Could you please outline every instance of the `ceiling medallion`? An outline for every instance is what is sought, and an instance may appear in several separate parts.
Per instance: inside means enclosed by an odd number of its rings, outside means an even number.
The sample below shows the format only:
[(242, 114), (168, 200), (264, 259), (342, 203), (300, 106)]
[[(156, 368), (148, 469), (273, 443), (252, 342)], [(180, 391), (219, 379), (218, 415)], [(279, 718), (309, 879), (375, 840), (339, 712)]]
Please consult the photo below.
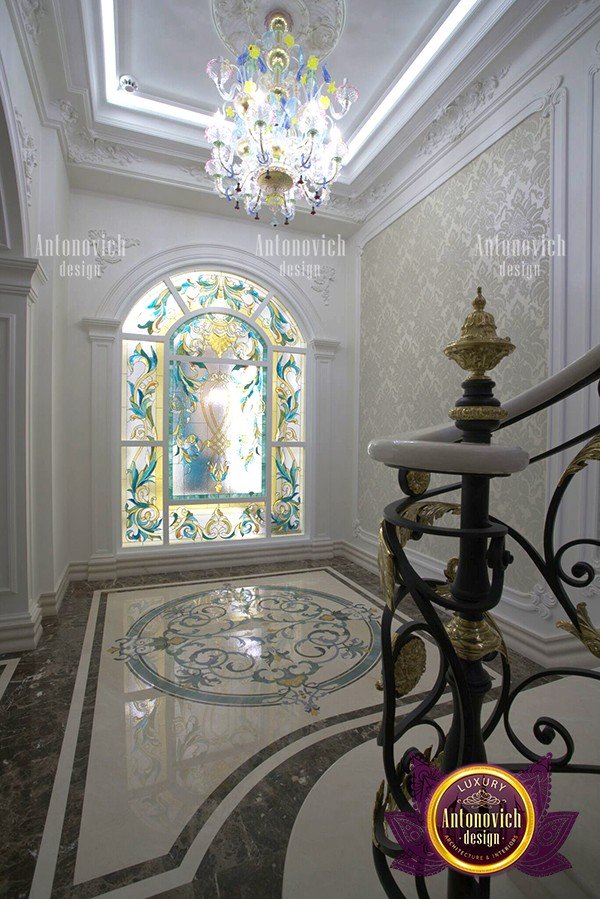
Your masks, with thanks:
[[(293, 22), (293, 31), (298, 43), (306, 48), (308, 52), (313, 53), (324, 59), (335, 47), (343, 30), (345, 19), (345, 0), (285, 0), (284, 4), (287, 15)], [(236, 55), (247, 40), (248, 35), (257, 35), (263, 32), (267, 16), (273, 12), (274, 0), (211, 0), (212, 15), (216, 31), (228, 50)]]
[(330, 185), (338, 179), (347, 149), (335, 121), (342, 118), (358, 96), (358, 91), (345, 80), (337, 85), (317, 55), (305, 53), (291, 32), (293, 21), (289, 13), (273, 9), (266, 17), (267, 30), (260, 39), (249, 43), (247, 36), (234, 63), (221, 57), (213, 59), (207, 64), (207, 73), (215, 83), (224, 103), (205, 132), (207, 142), (212, 145), (212, 157), (206, 164), (206, 172), (212, 177), (216, 191), (240, 209), (242, 203), (248, 214), (258, 220), (261, 207), (265, 204), (272, 216), (271, 222), (275, 227), (280, 219), (287, 225), (294, 218), (297, 200), (307, 200), (312, 214), (329, 200)]

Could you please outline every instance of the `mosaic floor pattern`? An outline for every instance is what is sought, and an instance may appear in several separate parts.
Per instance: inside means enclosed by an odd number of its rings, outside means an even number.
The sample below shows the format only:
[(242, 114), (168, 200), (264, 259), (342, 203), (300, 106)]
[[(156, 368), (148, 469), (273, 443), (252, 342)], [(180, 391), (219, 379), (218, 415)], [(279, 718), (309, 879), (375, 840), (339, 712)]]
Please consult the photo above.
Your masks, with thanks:
[[(49, 899), (112, 896), (136, 899), (163, 895), (171, 899), (294, 899), (303, 893), (325, 899), (354, 895), (347, 883), (342, 893), (329, 890), (327, 877), (319, 875), (319, 894), (293, 871), (305, 863), (297, 852), (299, 832), (314, 839), (309, 869), (326, 866), (338, 831), (355, 868), (368, 846), (372, 779), (381, 779), (381, 756), (374, 744), (380, 723), (378, 623), (382, 607), (377, 577), (341, 558), (328, 567), (310, 561), (288, 571), (284, 565), (133, 578), (96, 587), (83, 582), (71, 586), (59, 618), (44, 624), (44, 637), (36, 652), (0, 661), (1, 758), (5, 803), (0, 843), (0, 895)], [(335, 807), (347, 820), (323, 833), (330, 809), (321, 810), (312, 828), (304, 812), (319, 803), (329, 773), (334, 771)], [(437, 674), (437, 651), (427, 642), (427, 668), (422, 680), (404, 700), (407, 712), (427, 693)], [(355, 877), (352, 888), (363, 885), (361, 897), (379, 899), (381, 891)], [(369, 747), (369, 775), (353, 762), (360, 747)], [(450, 713), (448, 692), (433, 711), (436, 718)], [(361, 785), (335, 779), (349, 759), (350, 780), (360, 778)], [(515, 658), (516, 676), (532, 672), (531, 663)], [(408, 598), (399, 624), (416, 611)], [(369, 796), (363, 803), (360, 791), (368, 782)], [(316, 836), (326, 850), (313, 846)], [(491, 670), (495, 690), (499, 677)]]

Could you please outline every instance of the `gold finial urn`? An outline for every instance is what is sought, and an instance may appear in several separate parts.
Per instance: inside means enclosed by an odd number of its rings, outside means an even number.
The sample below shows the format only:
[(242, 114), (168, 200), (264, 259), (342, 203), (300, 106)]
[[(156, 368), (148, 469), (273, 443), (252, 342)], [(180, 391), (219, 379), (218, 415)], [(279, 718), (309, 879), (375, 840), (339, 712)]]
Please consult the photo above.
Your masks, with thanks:
[(474, 311), (468, 314), (462, 327), (460, 338), (443, 348), (445, 355), (454, 360), (462, 368), (470, 373), (468, 380), (490, 380), (486, 372), (495, 368), (502, 359), (512, 353), (515, 348), (509, 337), (498, 337), (494, 316), (485, 310), (486, 301), (482, 294), (482, 288), (478, 287), (476, 297), (473, 302)]

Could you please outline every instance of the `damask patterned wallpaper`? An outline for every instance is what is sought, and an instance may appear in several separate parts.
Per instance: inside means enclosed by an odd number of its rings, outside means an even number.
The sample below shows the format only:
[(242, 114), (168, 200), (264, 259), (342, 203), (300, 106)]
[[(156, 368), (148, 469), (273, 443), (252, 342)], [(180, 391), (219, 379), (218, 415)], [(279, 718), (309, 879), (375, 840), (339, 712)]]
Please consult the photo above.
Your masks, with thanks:
[[(546, 377), (549, 335), (549, 260), (547, 256), (485, 256), (486, 240), (539, 240), (550, 235), (550, 143), (549, 120), (536, 113), (527, 119), (365, 245), (362, 258), (358, 516), (361, 529), (375, 535), (385, 505), (400, 495), (394, 472), (369, 459), (366, 448), (371, 439), (449, 421), (446, 414), (461, 394), (461, 370), (443, 355), (442, 348), (457, 337), (477, 286), (481, 285), (502, 336), (509, 335), (517, 347), (514, 353), (502, 362), (494, 374), (498, 398), (507, 399)], [(528, 537), (539, 541), (545, 505), (545, 472), (542, 464), (510, 478), (493, 482), (492, 511), (521, 529)], [(546, 414), (502, 432), (495, 440), (522, 446), (533, 455), (546, 447)], [(540, 581), (526, 557), (515, 550), (515, 562), (507, 573), (507, 584), (527, 593)], [(411, 546), (419, 551), (444, 561), (455, 553), (447, 541), (425, 538)], [(502, 263), (524, 266), (516, 271), (504, 269)]]

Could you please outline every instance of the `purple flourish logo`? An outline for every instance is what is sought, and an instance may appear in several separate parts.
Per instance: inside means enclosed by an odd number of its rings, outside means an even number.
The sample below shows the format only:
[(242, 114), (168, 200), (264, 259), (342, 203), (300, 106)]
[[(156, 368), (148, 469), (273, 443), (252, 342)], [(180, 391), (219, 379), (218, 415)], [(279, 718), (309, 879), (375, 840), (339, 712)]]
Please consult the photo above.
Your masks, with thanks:
[(549, 811), (551, 784), (551, 754), (514, 775), (498, 767), (483, 764), (464, 767), (446, 775), (416, 753), (411, 760), (411, 785), (413, 812), (386, 812), (386, 820), (402, 850), (391, 866), (413, 876), (432, 876), (449, 866), (473, 875), (495, 874), (512, 866), (526, 874), (537, 877), (551, 875), (572, 867), (568, 859), (559, 853), (577, 818), (578, 812)]

